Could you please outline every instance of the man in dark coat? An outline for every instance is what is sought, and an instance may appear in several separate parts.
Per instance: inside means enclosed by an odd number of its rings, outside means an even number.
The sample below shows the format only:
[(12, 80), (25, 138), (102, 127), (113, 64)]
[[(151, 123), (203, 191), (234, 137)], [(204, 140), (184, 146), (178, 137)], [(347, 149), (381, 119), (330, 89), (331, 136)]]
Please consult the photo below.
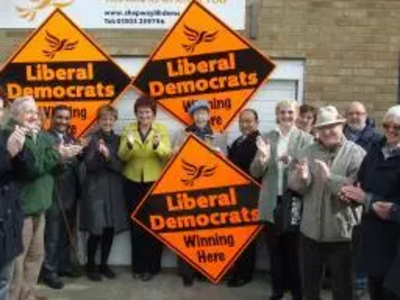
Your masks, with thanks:
[[(64, 284), (59, 275), (79, 276), (72, 266), (71, 255), (71, 244), (73, 238), (72, 234), (75, 230), (77, 201), (79, 185), (78, 171), (79, 165), (78, 157), (73, 157), (68, 159), (63, 160), (56, 170), (55, 185), (52, 205), (46, 214), (45, 243), (45, 257), (42, 269), (42, 278), (44, 283), (50, 287), (55, 289), (59, 289), (63, 288)], [(71, 120), (71, 111), (67, 106), (61, 105), (54, 108), (51, 127), (49, 133), (55, 144), (75, 144), (76, 140), (68, 132)]]
[[(234, 141), (230, 148), (228, 146), (228, 158), (242, 170), (248, 174), (250, 174), (250, 166), (255, 157), (257, 150), (256, 140), (260, 133), (257, 128), (258, 126), (258, 115), (256, 111), (251, 109), (246, 109), (241, 112), (239, 119), (239, 125), (242, 135)], [(256, 241), (253, 241), (243, 253), (234, 266), (231, 273), (231, 277), (228, 282), (228, 287), (239, 287), (249, 283), (252, 279), (255, 266), (256, 256)]]
[[(344, 133), (346, 138), (360, 146), (368, 153), (373, 145), (379, 143), (383, 136), (375, 127), (375, 123), (372, 119), (368, 118), (367, 112), (363, 104), (359, 102), (351, 102), (346, 111), (346, 124), (344, 127)], [(361, 290), (361, 294), (366, 287), (367, 283), (367, 279), (361, 274), (357, 274), (355, 283), (356, 285), (356, 289)], [(361, 295), (356, 296), (356, 298), (361, 298)], [(358, 229), (356, 226), (355, 233)]]
[[(10, 292), (9, 288), (11, 283), (15, 258), (23, 251), (22, 239), (22, 229), (24, 217), (21, 194), (16, 183), (16, 179), (24, 174), (29, 165), (33, 163), (31, 154), (24, 148), (25, 132), (18, 128), (8, 137), (3, 130), (0, 133), (0, 237), (0, 299), (8, 299)], [(4, 119), (6, 113), (0, 112), (0, 120)]]
[(344, 133), (347, 139), (354, 142), (360, 146), (368, 153), (372, 145), (380, 141), (383, 137), (381, 133), (376, 130), (374, 121), (368, 117), (366, 110), (363, 104), (359, 102), (352, 102), (349, 106), (346, 112), (346, 124), (344, 128)]

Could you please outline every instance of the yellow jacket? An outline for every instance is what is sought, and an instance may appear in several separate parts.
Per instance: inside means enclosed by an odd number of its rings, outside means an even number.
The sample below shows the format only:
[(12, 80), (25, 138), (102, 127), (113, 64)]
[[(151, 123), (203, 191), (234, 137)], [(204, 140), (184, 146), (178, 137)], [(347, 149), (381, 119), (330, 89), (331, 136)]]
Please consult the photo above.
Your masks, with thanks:
[[(142, 142), (139, 132), (137, 123), (126, 125), (124, 128), (121, 135), (121, 140), (118, 155), (126, 164), (123, 173), (125, 177), (134, 182), (152, 182), (157, 180), (161, 174), (171, 154), (171, 144), (168, 132), (164, 125), (153, 123), (152, 128), (145, 141)], [(156, 131), (161, 137), (160, 143), (156, 149), (153, 148), (153, 137)], [(129, 148), (128, 146), (127, 137), (129, 134), (133, 135), (134, 139), (133, 147)]]

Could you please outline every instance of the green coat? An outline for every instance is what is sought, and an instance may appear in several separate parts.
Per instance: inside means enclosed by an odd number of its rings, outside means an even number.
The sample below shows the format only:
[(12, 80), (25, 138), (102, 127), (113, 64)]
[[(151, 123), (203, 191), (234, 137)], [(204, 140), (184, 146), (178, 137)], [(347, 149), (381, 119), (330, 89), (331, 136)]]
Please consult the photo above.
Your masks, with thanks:
[[(24, 147), (33, 155), (33, 163), (27, 171), (17, 183), (23, 194), (23, 202), (24, 212), (26, 216), (39, 214), (45, 211), (50, 207), (53, 198), (54, 178), (54, 170), (61, 160), (59, 152), (53, 148), (54, 143), (51, 137), (46, 132), (42, 131), (37, 134), (36, 139), (34, 139), (29, 133), (26, 137)], [(10, 135), (15, 124), (14, 122), (10, 122), (5, 129)]]
[[(259, 202), (260, 220), (266, 222), (274, 223), (273, 214), (277, 204), (278, 188), (278, 180), (277, 147), (279, 138), (279, 134), (275, 129), (263, 135), (263, 138), (268, 140), (271, 148), (271, 152), (269, 160), (265, 163), (261, 163), (259, 154), (258, 152), (250, 168), (251, 175), (257, 178), (262, 178), (262, 189), (261, 187)], [(314, 139), (311, 135), (293, 127), (289, 137), (288, 154), (291, 158), (296, 157), (301, 149), (313, 143)], [(287, 185), (287, 171), (284, 171), (283, 188), (285, 189)]]

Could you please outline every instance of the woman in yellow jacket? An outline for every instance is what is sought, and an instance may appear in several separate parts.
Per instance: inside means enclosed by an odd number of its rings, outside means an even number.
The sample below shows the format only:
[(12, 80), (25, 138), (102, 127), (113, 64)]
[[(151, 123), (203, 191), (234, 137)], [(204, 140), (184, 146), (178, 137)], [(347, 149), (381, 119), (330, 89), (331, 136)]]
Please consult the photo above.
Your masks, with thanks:
[[(154, 122), (156, 114), (156, 102), (150, 98), (144, 97), (139, 97), (134, 106), (134, 112), (138, 121), (128, 125), (123, 129), (118, 156), (126, 163), (124, 171), (125, 181), (125, 195), (127, 202), (129, 213), (132, 213), (139, 203), (144, 198), (151, 187), (161, 174), (171, 154), (171, 145), (169, 135), (165, 126)], [(132, 270), (134, 278), (140, 279), (144, 281), (152, 280), (150, 279), (160, 271), (161, 266), (162, 244), (137, 224), (131, 221), (131, 238)]]

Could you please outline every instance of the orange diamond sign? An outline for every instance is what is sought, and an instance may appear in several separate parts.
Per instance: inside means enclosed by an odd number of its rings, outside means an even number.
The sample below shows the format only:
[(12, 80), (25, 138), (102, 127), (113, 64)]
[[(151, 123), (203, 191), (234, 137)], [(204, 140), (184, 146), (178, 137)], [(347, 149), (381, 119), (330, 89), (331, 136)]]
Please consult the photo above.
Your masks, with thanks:
[(110, 104), (118, 98), (131, 83), (130, 77), (87, 35), (61, 11), (57, 8), (40, 27), (35, 30), (27, 40), (8, 61), (0, 72), (0, 82), (5, 88), (10, 99), (26, 95), (32, 95), (48, 117), (52, 116), (52, 111), (55, 106), (63, 104), (69, 107), (73, 118), (71, 131), (78, 136), (82, 135), (95, 120), (97, 108), (104, 104)]
[(253, 47), (249, 42), (232, 30), (197, 1), (192, 1), (173, 27), (168, 33), (135, 79), (133, 84), (138, 90), (155, 98), (160, 105), (184, 124), (190, 125), (192, 120), (188, 114), (188, 109), (193, 102), (200, 99), (209, 101), (211, 108), (211, 124), (214, 130), (221, 132), (225, 130), (239, 112), (257, 90), (267, 79), (275, 67), (271, 60)]
[(218, 282), (242, 252), (258, 233), (262, 226), (259, 222), (258, 200), (259, 184), (219, 154), (213, 151), (195, 136), (190, 135), (176, 156), (172, 159), (162, 175), (152, 188), (132, 215), (134, 220), (184, 259), (213, 282)]

